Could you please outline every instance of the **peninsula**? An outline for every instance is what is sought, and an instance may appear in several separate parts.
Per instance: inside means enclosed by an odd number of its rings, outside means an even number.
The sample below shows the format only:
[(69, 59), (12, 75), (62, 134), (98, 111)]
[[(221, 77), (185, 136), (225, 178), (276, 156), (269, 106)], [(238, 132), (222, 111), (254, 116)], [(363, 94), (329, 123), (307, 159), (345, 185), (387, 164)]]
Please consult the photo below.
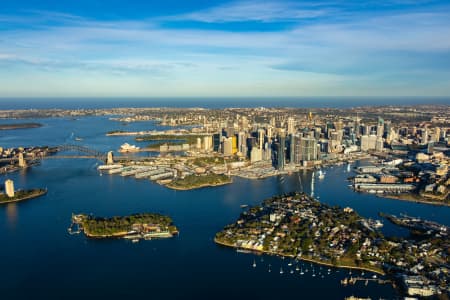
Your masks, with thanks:
[(384, 275), (381, 256), (375, 254), (384, 250), (387, 246), (382, 234), (370, 225), (369, 221), (364, 219), (350, 208), (331, 207), (316, 200), (303, 193), (294, 193), (278, 196), (265, 200), (261, 206), (252, 207), (248, 211), (244, 211), (235, 223), (227, 226), (215, 235), (215, 243), (236, 248), (277, 255), (296, 258), (331, 266), (352, 268), (372, 271)]
[(82, 214), (72, 215), (72, 223), (68, 230), (70, 234), (78, 233), (83, 231), (86, 236), (90, 238), (120, 238), (131, 239), (134, 241), (139, 241), (139, 239), (144, 239), (148, 240), (154, 238), (169, 238), (174, 236), (178, 231), (170, 217), (155, 213), (140, 213), (127, 216), (117, 216), (109, 218), (94, 217), (90, 215)]
[(217, 233), (214, 240), (218, 244), (239, 249), (294, 258), (330, 266), (364, 270), (382, 274), (388, 274), (391, 279), (399, 281), (399, 286), (405, 287), (405, 294), (428, 296), (446, 292), (449, 279), (448, 270), (449, 258), (450, 241), (449, 236), (450, 228), (437, 223), (408, 216), (400, 217), (381, 214), (395, 224), (409, 229), (411, 236), (407, 238), (384, 237), (376, 228), (383, 226), (381, 222), (363, 218), (350, 208), (330, 207), (302, 193), (292, 193), (265, 200), (261, 206), (253, 207), (241, 214), (238, 220)]
[(196, 189), (204, 187), (217, 186), (228, 184), (232, 182), (232, 178), (223, 174), (215, 174), (211, 173), (209, 174), (201, 175), (197, 175), (193, 174), (185, 177), (185, 178), (172, 181), (166, 185), (169, 188), (179, 190), (187, 190)]
[(47, 193), (47, 189), (32, 189), (28, 190), (16, 190), (13, 197), (9, 197), (5, 194), (0, 194), (0, 204), (4, 204), (23, 201), (39, 197), (46, 194)]

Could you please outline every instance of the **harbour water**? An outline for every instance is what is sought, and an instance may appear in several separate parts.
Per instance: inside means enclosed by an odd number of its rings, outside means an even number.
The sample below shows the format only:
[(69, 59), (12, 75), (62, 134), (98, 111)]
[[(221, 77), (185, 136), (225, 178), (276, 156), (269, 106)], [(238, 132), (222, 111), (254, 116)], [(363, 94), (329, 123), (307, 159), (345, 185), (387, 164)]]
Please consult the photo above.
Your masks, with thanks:
[[(236, 219), (242, 210), (241, 205), (256, 205), (266, 198), (282, 193), (302, 190), (310, 194), (312, 172), (306, 171), (282, 177), (273, 177), (261, 180), (235, 179), (231, 185), (188, 191), (172, 191), (149, 181), (119, 176), (98, 175), (96, 160), (64, 160), (50, 159), (24, 172), (2, 175), (1, 182), (6, 178), (14, 179), (17, 188), (48, 187), (48, 194), (40, 198), (24, 202), (0, 206), (0, 299), (125, 299), (224, 299), (237, 298), (279, 299), (280, 295), (302, 299), (342, 299), (347, 296), (395, 299), (397, 295), (392, 286), (370, 283), (366, 286), (361, 282), (344, 288), (339, 281), (349, 276), (348, 271), (333, 269), (329, 275), (325, 268), (303, 264), (301, 269), (308, 268), (309, 272), (302, 275), (285, 259), (241, 253), (214, 244), (213, 239), (215, 233)], [(65, 118), (33, 120), (45, 124), (40, 128), (0, 132), (0, 146), (5, 147), (75, 143), (102, 151), (115, 150), (124, 142), (135, 143), (132, 137), (106, 137), (105, 132), (116, 129), (137, 130), (156, 128), (152, 122), (133, 123), (125, 127), (104, 117), (88, 117), (75, 120)], [(136, 212), (159, 212), (170, 215), (181, 233), (177, 238), (136, 242), (122, 240), (90, 240), (81, 235), (69, 235), (67, 231), (72, 213), (92, 213), (99, 216), (125, 215)], [(405, 213), (450, 225), (450, 208), (384, 199), (372, 195), (355, 193), (348, 188), (346, 178), (352, 175), (345, 165), (326, 169), (325, 179), (315, 178), (314, 193), (322, 201), (331, 205), (349, 206), (365, 217), (377, 218), (380, 211), (393, 214)], [(405, 231), (384, 221), (383, 231), (387, 234), (404, 235)], [(311, 275), (314, 267), (316, 277)], [(83, 141), (74, 141), (79, 136)], [(361, 274), (353, 270), (353, 275)]]

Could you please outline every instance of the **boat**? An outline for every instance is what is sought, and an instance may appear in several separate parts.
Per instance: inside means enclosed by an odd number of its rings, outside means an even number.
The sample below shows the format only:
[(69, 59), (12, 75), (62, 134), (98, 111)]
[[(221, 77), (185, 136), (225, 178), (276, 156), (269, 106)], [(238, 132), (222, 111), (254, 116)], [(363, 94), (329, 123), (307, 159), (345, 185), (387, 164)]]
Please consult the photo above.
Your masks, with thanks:
[(323, 171), (320, 169), (318, 175), (319, 173), (318, 178), (320, 179), (324, 179), (325, 175), (325, 172), (321, 172)]
[(256, 266), (256, 261), (254, 260), (252, 267), (253, 266), (254, 269)]
[(248, 205), (247, 204), (243, 204), (239, 206), (243, 209), (248, 207)]
[(293, 274), (294, 272), (295, 271), (291, 269), (290, 272), (290, 274)]
[(136, 238), (131, 240), (133, 241), (131, 242), (135, 243), (139, 242), (139, 239)]
[(269, 264), (269, 268), (268, 271), (270, 274), (271, 270), (271, 264)]
[(284, 273), (282, 267), (280, 267), (280, 274), (283, 274)]
[(83, 139), (79, 137), (77, 137), (76, 136), (75, 141), (83, 141)]
[(300, 275), (304, 275), (303, 269), (301, 267), (300, 274)]
[(245, 254), (253, 253), (251, 251), (246, 249), (238, 248), (236, 251), (236, 252), (241, 253), (247, 253)]

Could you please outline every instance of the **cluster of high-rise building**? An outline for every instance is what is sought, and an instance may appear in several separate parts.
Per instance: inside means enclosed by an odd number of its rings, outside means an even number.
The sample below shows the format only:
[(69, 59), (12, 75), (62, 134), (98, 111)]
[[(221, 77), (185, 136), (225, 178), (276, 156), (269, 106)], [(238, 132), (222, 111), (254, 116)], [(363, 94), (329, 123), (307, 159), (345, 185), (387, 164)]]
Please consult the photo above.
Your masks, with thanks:
[(315, 116), (310, 113), (302, 116), (285, 114), (275, 115), (253, 114), (248, 116), (237, 114), (232, 118), (211, 126), (216, 128), (217, 133), (213, 134), (211, 141), (211, 149), (226, 156), (231, 156), (235, 155), (249, 159), (251, 162), (270, 161), (277, 169), (282, 170), (287, 166), (311, 166), (323, 160), (331, 159), (354, 152), (374, 152), (383, 153), (386, 149), (393, 150), (408, 150), (412, 148), (430, 150), (430, 146), (436, 143), (448, 143), (447, 127), (435, 127), (426, 123), (411, 126), (407, 124), (394, 124), (379, 117), (375, 120), (367, 118), (363, 119), (358, 117)]

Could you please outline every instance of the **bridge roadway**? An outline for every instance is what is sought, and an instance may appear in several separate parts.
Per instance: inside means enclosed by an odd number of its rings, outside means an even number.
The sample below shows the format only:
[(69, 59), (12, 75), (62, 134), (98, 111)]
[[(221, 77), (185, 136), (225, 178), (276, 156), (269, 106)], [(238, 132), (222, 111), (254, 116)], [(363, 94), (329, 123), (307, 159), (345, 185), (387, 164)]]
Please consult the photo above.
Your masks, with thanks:
[[(33, 158), (29, 158), (25, 157), (25, 160), (29, 161), (31, 160), (54, 159), (95, 159), (103, 161), (106, 161), (107, 157), (107, 153), (105, 153), (92, 149), (83, 146), (75, 145), (62, 145), (57, 147), (59, 152), (68, 151), (75, 152), (79, 152), (83, 154), (77, 155), (59, 155), (58, 153), (45, 156), (41, 156)], [(151, 157), (143, 156), (125, 155), (120, 155), (118, 156), (114, 156), (114, 161), (139, 161), (153, 158)], [(15, 162), (19, 160), (18, 156), (10, 158), (0, 158), (0, 162)]]
[[(33, 159), (31, 158), (25, 158), (26, 161), (40, 160), (49, 159), (95, 159), (99, 160), (106, 161), (106, 155), (101, 157), (93, 155), (60, 155), (54, 154), (56, 155), (50, 155), (41, 157), (37, 157)], [(155, 157), (141, 156), (130, 156), (121, 155), (117, 156), (114, 156), (114, 161), (141, 161), (154, 158)], [(16, 162), (20, 159), (17, 157), (14, 157), (10, 158), (2, 158), (0, 159), (0, 163), (3, 162)]]

